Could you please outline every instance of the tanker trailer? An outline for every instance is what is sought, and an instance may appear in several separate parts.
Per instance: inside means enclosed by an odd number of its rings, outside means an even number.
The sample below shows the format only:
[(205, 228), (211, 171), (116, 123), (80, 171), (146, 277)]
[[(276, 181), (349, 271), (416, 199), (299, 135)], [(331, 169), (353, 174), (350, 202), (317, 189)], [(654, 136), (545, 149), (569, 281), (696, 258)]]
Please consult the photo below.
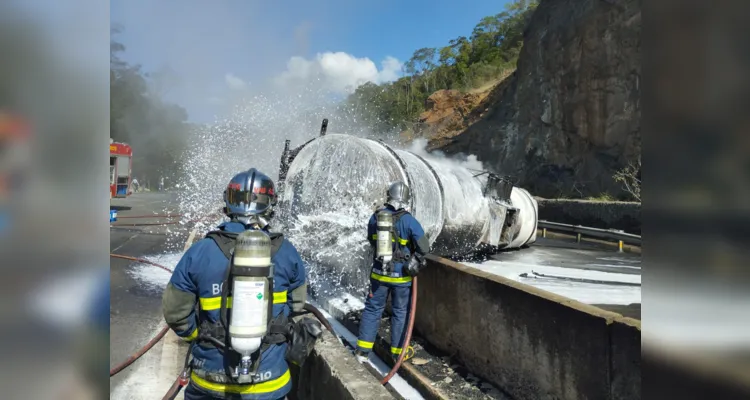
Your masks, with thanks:
[(526, 190), (513, 186), (508, 180), (491, 173), (472, 171), (453, 161), (397, 149), (381, 141), (341, 134), (326, 133), (327, 123), (325, 119), (321, 135), (292, 150), (287, 140), (281, 159), (278, 189), (279, 193), (278, 218), (280, 225), (293, 241), (306, 261), (313, 264), (311, 271), (311, 286), (315, 291), (316, 281), (325, 281), (351, 292), (366, 289), (372, 257), (370, 246), (366, 238), (366, 224), (371, 215), (385, 200), (386, 189), (393, 181), (405, 181), (412, 191), (410, 211), (422, 224), (434, 254), (449, 257), (459, 257), (471, 253), (481, 246), (496, 249), (514, 249), (533, 243), (536, 239), (538, 204)]

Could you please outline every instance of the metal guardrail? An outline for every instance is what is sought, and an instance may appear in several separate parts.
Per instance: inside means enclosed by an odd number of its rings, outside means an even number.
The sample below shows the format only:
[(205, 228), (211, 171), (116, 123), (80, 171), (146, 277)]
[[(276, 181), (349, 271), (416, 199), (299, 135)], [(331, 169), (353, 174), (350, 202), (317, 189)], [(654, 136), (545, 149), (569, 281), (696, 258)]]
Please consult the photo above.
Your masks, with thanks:
[(620, 230), (610, 229), (604, 229), (594, 228), (577, 225), (571, 225), (547, 221), (538, 221), (537, 229), (543, 229), (543, 236), (546, 236), (546, 230), (568, 233), (573, 233), (577, 235), (578, 242), (584, 236), (612, 240), (618, 242), (621, 250), (624, 243), (641, 246), (641, 235), (630, 234)]

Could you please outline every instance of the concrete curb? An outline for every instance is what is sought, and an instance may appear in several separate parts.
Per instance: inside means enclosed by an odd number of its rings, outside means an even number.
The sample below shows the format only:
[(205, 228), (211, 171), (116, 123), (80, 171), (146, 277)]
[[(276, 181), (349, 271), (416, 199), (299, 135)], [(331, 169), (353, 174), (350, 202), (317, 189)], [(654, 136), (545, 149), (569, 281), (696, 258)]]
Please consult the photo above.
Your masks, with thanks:
[(324, 331), (323, 335), (318, 340), (313, 351), (302, 367), (291, 366), (292, 377), (294, 386), (288, 397), (292, 400), (329, 400), (333, 399), (350, 400), (382, 400), (395, 398), (363, 365), (359, 363), (347, 348), (342, 346), (340, 342), (328, 331)]
[(415, 330), (426, 340), (443, 352), (456, 355), (457, 359), (472, 372), (497, 386), (516, 399), (640, 399), (640, 350), (641, 322), (636, 320), (446, 259), (428, 256), (429, 266), (420, 274), (419, 297), (420, 307), (416, 317)]

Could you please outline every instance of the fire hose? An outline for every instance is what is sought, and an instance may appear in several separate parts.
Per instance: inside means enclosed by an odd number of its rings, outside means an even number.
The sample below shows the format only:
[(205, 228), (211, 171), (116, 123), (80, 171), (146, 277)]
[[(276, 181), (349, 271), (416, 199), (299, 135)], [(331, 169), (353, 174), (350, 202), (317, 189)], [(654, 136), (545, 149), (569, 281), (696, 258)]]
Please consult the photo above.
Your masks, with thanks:
[(174, 218), (183, 216), (183, 214), (151, 214), (151, 215), (129, 216), (119, 216), (116, 218), (121, 219), (132, 219), (153, 218)]
[[(110, 378), (131, 365), (152, 348), (165, 336), (169, 329), (169, 326), (164, 326), (149, 342), (121, 363), (110, 369)], [(186, 372), (187, 369), (184, 369), (161, 400), (171, 400), (175, 398), (179, 392), (181, 388), (187, 385), (188, 379)], [(309, 303), (305, 303), (304, 310), (311, 312), (324, 326), (330, 333), (336, 336), (332, 326), (318, 309)], [(163, 265), (141, 258), (110, 253), (110, 257), (117, 258), (144, 263), (150, 265), (160, 268), (168, 272), (173, 273), (171, 269)], [(186, 366), (190, 354), (189, 350), (186, 355)]]
[[(195, 222), (199, 222), (220, 215), (218, 214), (211, 214), (206, 216), (190, 220), (185, 222), (177, 221), (172, 221), (153, 223), (135, 223), (125, 224), (121, 223), (117, 224), (110, 224), (110, 227), (125, 227), (148, 226), (159, 226), (166, 225), (187, 224)], [(118, 216), (117, 219), (125, 219), (129, 218), (134, 219), (161, 218), (175, 218), (183, 216), (183, 214), (155, 214), (153, 215), (125, 216)]]
[(410, 303), (410, 315), (407, 327), (403, 348), (392, 369), (383, 379), (380, 383), (383, 385), (387, 384), (392, 377), (396, 374), (402, 363), (407, 352), (408, 347), (410, 343), (416, 313), (417, 295), (417, 277), (415, 276), (412, 280), (412, 295)]

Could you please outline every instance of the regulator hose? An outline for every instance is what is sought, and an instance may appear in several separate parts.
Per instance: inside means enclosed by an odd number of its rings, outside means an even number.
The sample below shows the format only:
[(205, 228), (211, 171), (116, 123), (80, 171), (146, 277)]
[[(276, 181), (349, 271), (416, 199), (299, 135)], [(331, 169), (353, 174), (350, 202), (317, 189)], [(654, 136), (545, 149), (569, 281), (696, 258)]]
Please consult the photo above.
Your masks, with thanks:
[(417, 296), (417, 277), (413, 277), (412, 282), (412, 295), (410, 305), (410, 315), (406, 332), (406, 334), (402, 350), (396, 362), (390, 372), (385, 376), (381, 382), (384, 386), (396, 373), (400, 367), (407, 352), (408, 347), (411, 340), (412, 331), (416, 312)]

